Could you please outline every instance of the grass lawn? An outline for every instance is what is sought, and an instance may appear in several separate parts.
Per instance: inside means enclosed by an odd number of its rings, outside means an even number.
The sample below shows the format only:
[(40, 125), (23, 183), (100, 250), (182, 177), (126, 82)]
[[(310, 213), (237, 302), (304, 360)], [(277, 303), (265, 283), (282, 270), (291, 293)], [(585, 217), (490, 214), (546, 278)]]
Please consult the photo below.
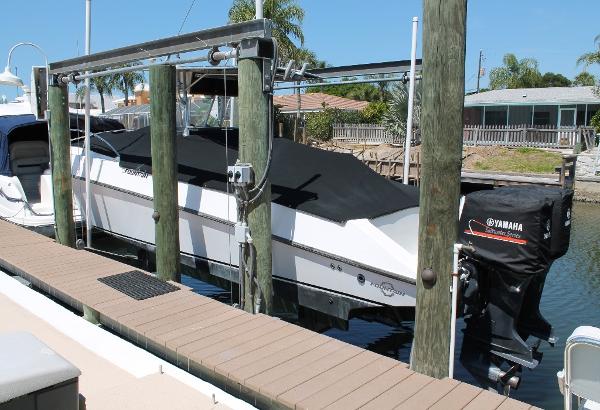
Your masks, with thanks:
[(560, 153), (550, 152), (535, 148), (510, 148), (497, 147), (492, 151), (476, 159), (473, 163), (473, 168), (477, 170), (483, 170), (528, 173), (555, 173), (555, 167), (560, 166), (562, 162), (562, 158)]

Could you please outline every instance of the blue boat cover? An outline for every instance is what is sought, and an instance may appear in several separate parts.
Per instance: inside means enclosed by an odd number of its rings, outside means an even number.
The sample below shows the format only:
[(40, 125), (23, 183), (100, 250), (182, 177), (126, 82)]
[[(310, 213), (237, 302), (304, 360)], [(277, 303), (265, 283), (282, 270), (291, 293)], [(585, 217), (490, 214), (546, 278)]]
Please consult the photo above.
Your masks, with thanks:
[(0, 175), (11, 176), (12, 174), (10, 166), (9, 149), (9, 142), (8, 137), (11, 132), (17, 128), (34, 124), (39, 122), (33, 114), (25, 114), (21, 115), (0, 116)]

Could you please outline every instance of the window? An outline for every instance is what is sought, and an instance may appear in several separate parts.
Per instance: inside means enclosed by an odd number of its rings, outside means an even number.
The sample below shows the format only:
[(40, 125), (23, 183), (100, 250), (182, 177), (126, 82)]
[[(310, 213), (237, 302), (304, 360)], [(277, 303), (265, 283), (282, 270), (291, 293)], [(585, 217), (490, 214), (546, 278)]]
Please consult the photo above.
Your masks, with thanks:
[(485, 125), (505, 126), (507, 122), (507, 106), (495, 106), (491, 107), (485, 107), (485, 115), (484, 117), (485, 121)]
[(558, 117), (558, 106), (548, 106), (540, 105), (534, 107), (533, 122), (533, 126), (556, 126)]

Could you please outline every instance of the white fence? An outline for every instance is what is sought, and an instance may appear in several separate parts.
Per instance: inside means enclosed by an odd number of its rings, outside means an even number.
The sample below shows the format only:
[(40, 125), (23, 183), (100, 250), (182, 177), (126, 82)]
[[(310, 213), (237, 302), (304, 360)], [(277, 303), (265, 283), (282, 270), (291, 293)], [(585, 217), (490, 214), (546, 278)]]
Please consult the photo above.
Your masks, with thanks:
[(333, 124), (333, 140), (349, 143), (370, 145), (389, 144), (403, 144), (403, 137), (393, 134), (386, 130), (384, 126), (372, 124)]
[(584, 140), (588, 145), (593, 143), (595, 137), (594, 130), (586, 127), (574, 128), (533, 127), (520, 125), (522, 126), (465, 126), (463, 130), (463, 145), (478, 146), (493, 145), (515, 147), (563, 148), (573, 148)]

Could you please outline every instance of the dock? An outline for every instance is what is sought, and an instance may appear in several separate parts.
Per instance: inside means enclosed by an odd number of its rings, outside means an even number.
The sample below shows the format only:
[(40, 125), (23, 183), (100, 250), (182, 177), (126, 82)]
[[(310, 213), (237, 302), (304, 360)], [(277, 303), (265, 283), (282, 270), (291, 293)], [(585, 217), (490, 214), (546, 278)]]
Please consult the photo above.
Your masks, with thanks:
[(130, 266), (84, 250), (78, 250), (58, 244), (54, 240), (4, 221), (0, 221), (0, 269), (23, 277), (35, 287), (80, 312), (91, 309), (100, 323), (117, 334), (193, 374), (260, 408), (297, 409), (427, 409), (535, 409), (530, 405), (448, 378), (440, 380), (413, 372), (404, 363), (305, 329), (276, 318), (260, 314), (253, 315), (193, 292), (191, 288), (172, 282), (161, 282), (162, 286), (157, 285), (155, 276)]

